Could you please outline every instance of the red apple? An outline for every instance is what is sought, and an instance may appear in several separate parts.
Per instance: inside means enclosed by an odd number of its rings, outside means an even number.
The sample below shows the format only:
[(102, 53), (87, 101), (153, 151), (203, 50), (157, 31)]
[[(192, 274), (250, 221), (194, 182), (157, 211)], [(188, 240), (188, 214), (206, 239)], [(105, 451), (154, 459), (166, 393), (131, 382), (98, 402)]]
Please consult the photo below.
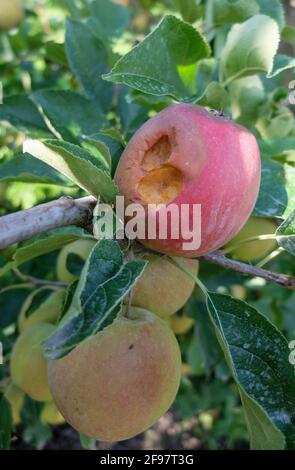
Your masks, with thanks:
[[(251, 132), (216, 112), (210, 112), (198, 106), (185, 104), (177, 104), (166, 108), (148, 121), (136, 132), (123, 153), (116, 172), (115, 179), (121, 193), (125, 198), (125, 204), (138, 203), (144, 207), (146, 226), (151, 225), (151, 217), (147, 222), (147, 210), (149, 203), (158, 205), (152, 216), (156, 225), (156, 239), (149, 239), (147, 229), (142, 243), (159, 252), (188, 257), (198, 257), (221, 247), (235, 236), (250, 216), (257, 198), (260, 182), (260, 155), (256, 139)], [(190, 229), (195, 228), (193, 221), (193, 205), (199, 203), (201, 210), (200, 245), (188, 249), (186, 235), (173, 239), (171, 220), (168, 219), (168, 236), (164, 239), (160, 239), (159, 230), (159, 219), (173, 203), (181, 210), (183, 204), (189, 204), (188, 220)]]

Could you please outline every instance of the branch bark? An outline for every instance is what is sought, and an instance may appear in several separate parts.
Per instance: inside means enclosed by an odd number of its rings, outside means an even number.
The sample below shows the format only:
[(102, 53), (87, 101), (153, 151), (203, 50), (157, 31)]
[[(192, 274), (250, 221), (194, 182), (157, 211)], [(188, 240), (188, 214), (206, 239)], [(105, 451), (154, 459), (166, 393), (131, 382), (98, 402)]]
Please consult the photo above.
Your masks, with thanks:
[(67, 197), (63, 197), (57, 200), (44, 204), (40, 205), (24, 211), (20, 211), (15, 213), (0, 217), (0, 249), (6, 248), (18, 242), (26, 240), (59, 227), (74, 225), (82, 227), (86, 227), (91, 223), (92, 213), (96, 203), (96, 198), (89, 196), (78, 199), (74, 199)]
[[(83, 227), (87, 227), (91, 224), (92, 218), (92, 213), (96, 203), (96, 199), (91, 196), (79, 199), (75, 199), (64, 197), (52, 202), (40, 205), (30, 209), (5, 216), (0, 217), (0, 249), (3, 249), (15, 243), (23, 241), (56, 228), (72, 225)], [(257, 276), (281, 285), (288, 289), (295, 290), (295, 277), (288, 276), (270, 271), (227, 258), (221, 252), (217, 251), (202, 257), (202, 259), (249, 276)]]
[(205, 260), (224, 267), (241, 273), (247, 275), (260, 277), (265, 279), (279, 284), (283, 286), (288, 289), (295, 290), (295, 277), (289, 276), (282, 274), (277, 273), (250, 265), (234, 260), (228, 258), (218, 251), (216, 251), (202, 257)]

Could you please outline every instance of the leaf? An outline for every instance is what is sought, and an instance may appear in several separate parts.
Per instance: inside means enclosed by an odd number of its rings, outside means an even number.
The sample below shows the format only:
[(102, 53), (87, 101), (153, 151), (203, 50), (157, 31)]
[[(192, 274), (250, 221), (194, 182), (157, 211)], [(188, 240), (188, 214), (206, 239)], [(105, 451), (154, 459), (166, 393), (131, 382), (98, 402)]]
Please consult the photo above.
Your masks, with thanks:
[(295, 137), (276, 137), (269, 139), (260, 141), (259, 144), (262, 154), (269, 157), (275, 158), (282, 163), (290, 161), (291, 162), (295, 162)]
[(273, 67), (273, 59), (277, 50), (279, 42), (279, 32), (277, 24), (274, 20), (264, 15), (256, 15), (243, 23), (232, 27), (228, 35), (226, 43), (221, 55), (221, 78), (224, 83), (228, 84), (234, 80), (245, 76), (254, 75), (260, 72), (270, 73)]
[(202, 10), (199, 4), (201, 0), (173, 0), (173, 4), (177, 11), (179, 11), (184, 21), (186, 21), (190, 23), (194, 23), (201, 15)]
[(217, 82), (212, 81), (208, 86), (200, 99), (195, 101), (199, 104), (216, 110), (222, 110), (226, 109), (229, 103), (229, 96), (227, 92), (221, 84)]
[(8, 121), (13, 126), (23, 131), (38, 137), (48, 137), (50, 133), (39, 111), (26, 95), (14, 95), (7, 98), (6, 97), (0, 107), (0, 120)]
[(272, 78), (278, 75), (282, 72), (291, 68), (295, 68), (295, 59), (286, 55), (281, 55), (279, 54), (274, 57), (274, 61), (272, 70), (267, 76), (268, 78)]
[(79, 146), (66, 142), (55, 140), (46, 140), (42, 142), (34, 140), (30, 140), (25, 142), (23, 147), (25, 151), (56, 169), (74, 182), (83, 189), (96, 197), (99, 196), (106, 202), (114, 202), (117, 193), (117, 189), (109, 174), (98, 159), (87, 151)]
[(208, 311), (216, 330), (217, 336), (240, 392), (245, 411), (253, 449), (274, 450), (283, 450), (286, 444), (288, 449), (295, 449), (295, 427), (293, 423), (295, 404), (295, 382), (294, 367), (288, 362), (289, 352), (288, 343), (281, 333), (264, 317), (248, 304), (225, 295), (210, 293), (207, 302)]
[(260, 77), (256, 75), (251, 77), (246, 77), (233, 81), (230, 87), (231, 107), (233, 119), (246, 127), (250, 128), (254, 126), (258, 119), (266, 102), (266, 94)]
[(255, 15), (259, 13), (260, 9), (258, 4), (256, 0), (213, 0), (213, 13), (214, 23), (218, 25), (229, 23), (240, 23)]
[(32, 290), (32, 285), (24, 284), (13, 284), (0, 289), (0, 309), (1, 313), (0, 318), (0, 331), (3, 331), (7, 327), (15, 324), (19, 315), (21, 307), (25, 300)]
[(288, 215), (295, 205), (295, 169), (291, 165), (278, 163), (266, 158), (262, 158), (261, 187), (254, 211), (254, 215), (267, 217), (284, 216)]
[(68, 312), (64, 315), (60, 324), (55, 332), (47, 339), (43, 343), (46, 357), (50, 359), (56, 359), (64, 356), (89, 336), (95, 334), (113, 321), (121, 308), (120, 304), (124, 296), (128, 293), (144, 270), (146, 262), (139, 260), (134, 260), (123, 264), (123, 255), (116, 241), (102, 240), (96, 244), (84, 266), (78, 285)]
[(87, 450), (96, 450), (96, 440), (85, 435), (86, 434), (79, 433), (80, 441), (82, 447)]
[(12, 159), (0, 164), (0, 182), (7, 182), (18, 181), (30, 183), (39, 183), (66, 186), (71, 186), (74, 184), (62, 175), (47, 165), (28, 154), (20, 154), (22, 155), (17, 155)]
[(10, 446), (11, 437), (13, 424), (12, 419), (12, 415), (11, 406), (7, 399), (2, 395), (0, 393), (0, 450), (9, 450)]
[(294, 209), (287, 219), (279, 226), (276, 233), (277, 237), (278, 244), (294, 256), (295, 256), (295, 209)]
[(284, 11), (282, 4), (280, 0), (256, 0), (259, 5), (260, 9), (260, 13), (268, 16), (272, 18), (276, 21), (278, 25), (280, 30), (282, 30), (285, 24)]
[(41, 108), (43, 113), (49, 121), (54, 134), (59, 138), (61, 137), (66, 140), (78, 143), (77, 137), (84, 134), (91, 134), (97, 132), (107, 125), (107, 120), (100, 110), (96, 103), (89, 100), (80, 94), (69, 90), (41, 90), (32, 94), (31, 98), (36, 105)]
[(91, 15), (87, 22), (95, 34), (104, 41), (108, 41), (113, 38), (121, 36), (128, 25), (130, 20), (130, 14), (128, 10), (121, 5), (116, 4), (109, 0), (94, 0), (90, 5), (90, 11)]
[(64, 44), (57, 43), (53, 41), (48, 41), (50, 42), (45, 43), (44, 48), (45, 46), (45, 57), (49, 60), (56, 64), (56, 63), (67, 67), (69, 66), (66, 55), (65, 50)]
[(116, 136), (108, 135), (107, 131), (103, 132), (97, 133), (83, 138), (82, 145), (92, 153), (95, 152), (98, 158), (103, 158), (105, 163), (104, 163), (107, 167), (112, 173), (113, 176), (122, 153), (124, 149), (124, 146), (121, 139)]
[(101, 79), (101, 75), (107, 72), (108, 68), (107, 63), (107, 52), (105, 46), (101, 40), (93, 34), (91, 30), (84, 24), (76, 20), (68, 18), (66, 24), (66, 30), (65, 47), (68, 60), (71, 68), (82, 86), (87, 97), (91, 100), (95, 100), (97, 108), (106, 112), (110, 110), (112, 103), (113, 87)]
[(172, 16), (169, 15), (164, 17), (162, 21), (156, 27), (144, 40), (116, 63), (109, 74), (105, 75), (103, 79), (117, 83), (123, 83), (142, 92), (155, 95), (168, 95), (180, 100), (190, 100), (191, 94), (182, 81), (179, 74), (177, 67), (181, 65), (189, 65), (194, 63), (201, 59), (209, 56), (210, 52), (210, 48), (203, 36), (190, 25)]
[(0, 268), (0, 276), (4, 274), (9, 270), (17, 267), (24, 263), (42, 255), (54, 251), (71, 242), (83, 238), (92, 238), (89, 233), (80, 228), (74, 227), (68, 227), (64, 228), (59, 228), (51, 231), (39, 236), (16, 249), (11, 262), (7, 264), (2, 268)]

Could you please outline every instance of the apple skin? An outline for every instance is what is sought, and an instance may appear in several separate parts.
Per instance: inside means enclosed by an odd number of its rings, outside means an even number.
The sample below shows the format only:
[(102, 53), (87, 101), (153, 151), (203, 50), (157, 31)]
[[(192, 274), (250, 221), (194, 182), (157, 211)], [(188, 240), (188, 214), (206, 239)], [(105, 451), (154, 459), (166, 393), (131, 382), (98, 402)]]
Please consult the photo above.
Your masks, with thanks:
[(39, 401), (46, 401), (53, 400), (49, 388), (47, 374), (47, 362), (43, 354), (40, 343), (50, 335), (55, 329), (53, 325), (45, 323), (38, 323), (30, 326), (25, 329), (18, 338), (14, 345), (11, 356), (10, 367), (13, 383), (21, 389), (34, 400)]
[[(277, 225), (274, 220), (261, 217), (251, 217), (240, 231), (226, 246), (227, 249), (249, 238), (257, 236), (274, 234), (277, 229)], [(259, 240), (248, 242), (242, 244), (231, 252), (232, 257), (243, 261), (254, 261), (267, 255), (277, 246), (276, 239), (270, 239), (268, 240)]]
[[(235, 236), (248, 219), (254, 207), (259, 192), (261, 167), (259, 148), (255, 136), (246, 129), (222, 116), (212, 113), (197, 105), (177, 104), (168, 107), (149, 120), (136, 132), (123, 153), (116, 170), (115, 179), (121, 193), (125, 198), (125, 205), (136, 202), (144, 207), (147, 220), (147, 207), (149, 203), (164, 204), (164, 209), (160, 207), (153, 215), (157, 227), (156, 239), (148, 239), (147, 232), (142, 243), (159, 252), (188, 257), (198, 257), (221, 247)], [(201, 243), (198, 249), (184, 249), (183, 243), (187, 241), (180, 237), (174, 240), (168, 230), (168, 239), (159, 239), (159, 216), (173, 203), (179, 207), (183, 204), (189, 204), (190, 210), (189, 221), (192, 228), (192, 204), (201, 204)]]
[(45, 403), (41, 412), (40, 417), (41, 422), (51, 425), (59, 425), (64, 423), (65, 421), (63, 417), (57, 408), (54, 402), (50, 401)]
[[(195, 286), (194, 280), (176, 266), (166, 257), (161, 257), (157, 255), (149, 255), (145, 257), (149, 262), (144, 272), (135, 285), (132, 292), (132, 305), (150, 310), (161, 317), (166, 317), (172, 315), (177, 311), (181, 309), (191, 295)], [(194, 259), (178, 258), (178, 262), (182, 263), (184, 268), (197, 276), (199, 263)]]
[(12, 416), (13, 420), (13, 424), (16, 425), (20, 423), (21, 419), (20, 413), (24, 403), (24, 400), (25, 396), (23, 391), (13, 383), (10, 383), (5, 392), (5, 396), (9, 402), (11, 406)]
[(77, 276), (71, 273), (67, 268), (67, 257), (71, 254), (77, 255), (85, 261), (88, 257), (91, 251), (95, 244), (95, 241), (89, 240), (84, 240), (80, 239), (82, 240), (77, 240), (65, 246), (61, 249), (57, 259), (57, 263), (56, 267), (58, 279), (63, 282), (71, 283), (77, 280)]
[(66, 291), (63, 289), (58, 289), (52, 291), (43, 303), (27, 316), (27, 311), (31, 306), (31, 302), (33, 301), (36, 294), (36, 291), (31, 294), (26, 300), (22, 306), (18, 320), (18, 328), (21, 333), (24, 329), (33, 324), (42, 322), (54, 324), (56, 323), (62, 311)]
[(22, 6), (22, 2), (19, 0), (0, 0), (0, 30), (9, 30), (17, 26), (21, 21), (24, 15), (24, 11)]
[(181, 357), (179, 347), (174, 334), (166, 323), (151, 312), (142, 309), (130, 308), (129, 319), (119, 316), (112, 325), (85, 341), (63, 358), (50, 361), (48, 367), (50, 387), (57, 407), (65, 418), (76, 430), (96, 439), (111, 442), (128, 439), (142, 432), (154, 424), (168, 409), (174, 400), (179, 386), (181, 374)]

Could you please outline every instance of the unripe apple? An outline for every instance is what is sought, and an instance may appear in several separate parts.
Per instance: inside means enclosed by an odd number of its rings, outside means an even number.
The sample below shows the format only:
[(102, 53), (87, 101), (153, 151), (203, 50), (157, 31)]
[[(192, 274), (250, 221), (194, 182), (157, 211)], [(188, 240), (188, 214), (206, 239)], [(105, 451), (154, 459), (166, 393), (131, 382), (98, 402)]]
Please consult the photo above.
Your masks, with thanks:
[(41, 422), (51, 425), (59, 425), (64, 423), (65, 421), (63, 417), (57, 408), (54, 402), (50, 400), (50, 402), (45, 403), (41, 412), (40, 418)]
[(166, 323), (151, 312), (141, 309), (131, 308), (128, 317), (119, 316), (115, 322), (94, 336), (86, 340), (66, 356), (57, 360), (49, 361), (49, 382), (53, 396), (58, 408), (65, 418), (76, 430), (98, 440), (113, 441), (125, 440), (142, 432), (154, 424), (167, 410), (173, 402), (179, 386), (181, 371), (181, 360), (179, 346), (172, 331)]
[(226, 245), (226, 249), (232, 247), (241, 243), (241, 245), (231, 251), (232, 256), (242, 261), (253, 261), (263, 257), (270, 253), (276, 246), (276, 239), (262, 240), (257, 240), (249, 242), (240, 243), (249, 238), (264, 235), (270, 235), (276, 233), (277, 225), (274, 220), (261, 217), (251, 217), (247, 222), (239, 233)]
[(247, 296), (247, 292), (244, 286), (237, 284), (233, 284), (230, 288), (231, 295), (235, 298), (241, 300), (245, 300)]
[(171, 327), (173, 332), (177, 335), (183, 335), (187, 333), (193, 326), (195, 322), (192, 318), (185, 314), (181, 314), (181, 315), (174, 314), (171, 318)]
[(55, 329), (53, 325), (45, 323), (38, 323), (30, 326), (25, 329), (18, 338), (14, 345), (11, 356), (10, 366), (12, 379), (15, 384), (33, 399), (37, 401), (48, 401), (52, 399), (48, 384), (47, 371), (47, 362), (43, 354), (40, 343), (50, 335)]
[[(145, 257), (149, 262), (143, 274), (136, 283), (132, 293), (132, 305), (139, 307), (145, 308), (162, 317), (166, 317), (178, 311), (187, 301), (191, 295), (195, 285), (195, 281), (179, 268), (168, 258), (155, 255), (149, 255)], [(178, 258), (178, 262), (182, 264), (185, 269), (196, 276), (198, 272), (198, 261), (190, 259)]]
[(40, 290), (34, 292), (27, 298), (22, 307), (18, 320), (18, 328), (20, 332), (21, 332), (30, 325), (42, 322), (55, 324), (57, 321), (61, 313), (65, 296), (65, 290), (63, 289), (52, 290), (52, 292), (43, 303), (34, 310), (29, 312), (29, 310), (35, 297), (40, 293)]
[[(145, 210), (145, 222), (147, 222), (147, 210), (149, 204), (158, 205), (157, 210), (151, 211), (149, 224), (146, 223), (145, 238), (141, 241), (149, 247), (159, 252), (188, 257), (198, 257), (221, 247), (236, 235), (249, 217), (256, 202), (260, 183), (260, 156), (257, 142), (253, 134), (243, 127), (216, 113), (211, 113), (198, 106), (185, 104), (177, 104), (168, 107), (149, 120), (136, 132), (123, 153), (116, 170), (115, 179), (121, 193), (125, 198), (125, 204), (134, 203), (141, 204)], [(166, 219), (167, 209), (171, 209), (173, 204), (179, 209), (179, 214), (184, 213), (183, 204), (188, 205), (189, 211), (186, 221), (191, 233), (200, 228), (200, 247), (196, 242), (192, 248), (185, 245), (187, 234), (182, 228), (180, 235), (175, 237), (174, 225), (168, 220), (168, 236), (161, 240), (159, 219)], [(148, 236), (147, 226), (156, 226), (156, 235), (154, 239)], [(196, 203), (201, 210), (201, 221), (193, 217)], [(180, 214), (176, 226), (180, 225)]]
[(21, 21), (23, 17), (24, 12), (21, 0), (0, 0), (0, 30), (8, 30), (13, 28), (17, 26)]
[(84, 262), (87, 259), (95, 243), (94, 241), (90, 240), (78, 240), (69, 244), (62, 248), (58, 256), (57, 263), (57, 275), (59, 280), (65, 282), (72, 283), (78, 278), (75, 274), (70, 272), (66, 264), (69, 262), (69, 257), (71, 254), (80, 257)]
[(8, 387), (5, 392), (5, 396), (9, 402), (11, 406), (12, 416), (13, 420), (13, 424), (16, 425), (21, 421), (20, 413), (23, 406), (24, 400), (24, 392), (13, 383), (11, 383)]

